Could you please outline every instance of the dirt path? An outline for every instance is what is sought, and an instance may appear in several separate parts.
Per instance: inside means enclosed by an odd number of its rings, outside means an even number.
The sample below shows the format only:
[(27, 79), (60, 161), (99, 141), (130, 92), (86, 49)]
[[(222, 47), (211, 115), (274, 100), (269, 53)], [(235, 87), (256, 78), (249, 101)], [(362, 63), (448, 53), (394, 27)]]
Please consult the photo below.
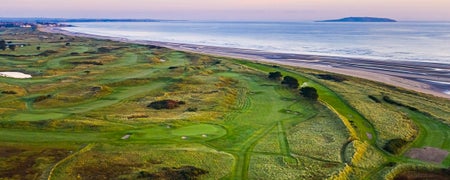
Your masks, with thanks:
[(90, 150), (94, 147), (94, 144), (87, 144), (87, 145), (78, 151), (72, 154), (67, 157), (56, 163), (50, 171), (48, 175), (47, 180), (51, 180), (54, 172), (56, 168), (62, 164), (63, 163), (69, 160), (78, 155), (86, 152)]

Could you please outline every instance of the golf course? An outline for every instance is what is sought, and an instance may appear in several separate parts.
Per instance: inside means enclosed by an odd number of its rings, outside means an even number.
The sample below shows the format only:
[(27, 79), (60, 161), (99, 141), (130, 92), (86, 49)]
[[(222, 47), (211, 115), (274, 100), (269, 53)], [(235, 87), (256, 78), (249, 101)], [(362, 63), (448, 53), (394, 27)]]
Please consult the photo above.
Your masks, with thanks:
[[(14, 49), (0, 50), (0, 72), (4, 72), (0, 79), (0, 179), (46, 179), (50, 180), (69, 179), (388, 179), (415, 178), (448, 179), (450, 172), (450, 100), (362, 79), (321, 71), (247, 60), (177, 51), (161, 47), (47, 33), (29, 28), (1, 28), (0, 39), (25, 45)], [(22, 73), (24, 78), (12, 77), (10, 72)]]

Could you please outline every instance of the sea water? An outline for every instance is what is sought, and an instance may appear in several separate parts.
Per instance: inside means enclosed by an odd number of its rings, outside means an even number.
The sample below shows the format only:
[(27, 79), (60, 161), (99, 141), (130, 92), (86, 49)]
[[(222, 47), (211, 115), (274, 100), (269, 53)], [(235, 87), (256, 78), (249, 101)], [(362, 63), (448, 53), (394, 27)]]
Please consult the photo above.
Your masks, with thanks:
[(163, 21), (159, 22), (105, 22), (83, 23), (73, 23), (74, 27), (63, 28), (70, 31), (98, 35), (125, 38), (132, 40), (145, 40), (203, 45), (261, 50), (269, 52), (277, 52), (303, 54), (325, 55), (368, 58), (372, 59), (429, 62), (434, 62), (450, 64), (450, 22), (407, 22), (385, 23), (336, 23), (314, 22), (220, 22), (188, 21)]

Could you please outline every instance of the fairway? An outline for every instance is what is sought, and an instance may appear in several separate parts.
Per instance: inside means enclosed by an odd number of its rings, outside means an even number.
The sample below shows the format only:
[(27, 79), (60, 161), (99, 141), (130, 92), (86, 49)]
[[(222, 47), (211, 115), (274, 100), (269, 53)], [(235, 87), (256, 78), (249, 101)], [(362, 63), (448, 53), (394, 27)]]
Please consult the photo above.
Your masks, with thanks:
[[(427, 96), (356, 78), (344, 77), (320, 71), (184, 52), (159, 47), (46, 33), (29, 29), (1, 29), (6, 38), (16, 41), (14, 37), (20, 37), (31, 47), (18, 48), (15, 52), (7, 50), (0, 52), (0, 64), (4, 71), (24, 72), (33, 76), (29, 79), (0, 78), (0, 179), (176, 179), (181, 176), (187, 179), (384, 179), (413, 170), (421, 170), (433, 173), (450, 167), (450, 158), (446, 157), (440, 164), (404, 156), (412, 148), (432, 147), (444, 151), (450, 151), (449, 117), (448, 100)], [(313, 88), (318, 94), (317, 100), (299, 92), (305, 86)], [(296, 80), (300, 87), (291, 87), (282, 82), (287, 75)], [(323, 74), (345, 80), (338, 82), (320, 78)], [(278, 72), (283, 76), (278, 79), (269, 78), (269, 73)], [(47, 35), (48, 39), (36, 38)]]
[(216, 125), (206, 124), (201, 124), (197, 125), (193, 125), (185, 127), (182, 127), (171, 131), (172, 135), (179, 136), (200, 136), (204, 137), (211, 136), (218, 136), (218, 137), (222, 136), (226, 134), (226, 130), (221, 127)]

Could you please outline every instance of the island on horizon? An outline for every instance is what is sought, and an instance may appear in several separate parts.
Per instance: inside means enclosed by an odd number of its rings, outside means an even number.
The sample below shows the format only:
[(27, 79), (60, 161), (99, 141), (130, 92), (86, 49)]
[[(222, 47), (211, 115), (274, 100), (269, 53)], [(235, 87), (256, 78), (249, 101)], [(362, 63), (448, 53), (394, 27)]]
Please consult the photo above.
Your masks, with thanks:
[(396, 20), (387, 18), (369, 17), (344, 17), (346, 18), (336, 19), (329, 20), (325, 20), (315, 21), (318, 22), (397, 22)]

